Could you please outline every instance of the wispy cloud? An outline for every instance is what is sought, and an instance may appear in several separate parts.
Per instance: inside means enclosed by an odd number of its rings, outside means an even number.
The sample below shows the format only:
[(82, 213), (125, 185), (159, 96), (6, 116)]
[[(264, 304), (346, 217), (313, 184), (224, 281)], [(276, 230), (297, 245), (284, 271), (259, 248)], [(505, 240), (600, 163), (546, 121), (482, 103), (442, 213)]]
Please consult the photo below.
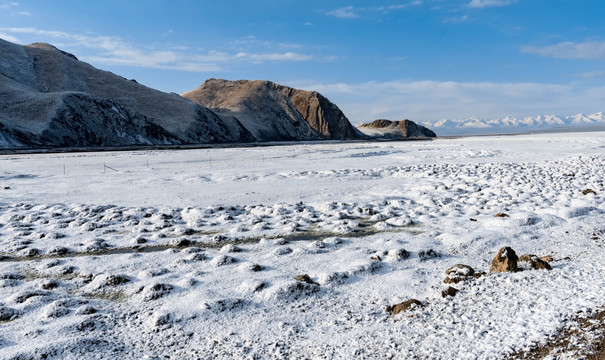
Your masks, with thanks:
[(312, 56), (293, 52), (277, 53), (255, 54), (241, 52), (236, 54), (236, 58), (241, 59), (249, 59), (254, 62), (277, 61), (307, 61), (312, 59)]
[[(296, 52), (287, 51), (277, 52), (270, 51), (266, 52), (228, 51), (211, 50), (206, 52), (194, 51), (188, 47), (171, 45), (159, 49), (155, 48), (141, 47), (125, 41), (119, 37), (72, 34), (66, 32), (33, 28), (0, 28), (0, 35), (7, 40), (16, 42), (17, 38), (12, 34), (27, 34), (42, 37), (67, 50), (76, 52), (82, 60), (97, 64), (110, 65), (116, 65), (199, 72), (222, 71), (227, 64), (238, 62), (247, 62), (251, 63), (307, 61), (312, 60), (314, 56)], [(250, 45), (269, 44), (252, 37), (248, 37), (235, 42), (240, 46)], [(295, 44), (277, 44), (276, 47), (283, 48), (293, 48)], [(79, 49), (86, 54), (81, 55)]]
[(454, 17), (449, 17), (444, 19), (443, 22), (446, 23), (459, 23), (468, 21), (469, 17), (468, 15), (462, 15), (464, 16)]
[(345, 19), (352, 19), (364, 17), (367, 13), (381, 13), (385, 14), (391, 12), (405, 9), (414, 6), (422, 5), (424, 3), (420, 0), (417, 0), (406, 3), (387, 6), (369, 7), (359, 7), (349, 6), (343, 7), (333, 10), (326, 12), (326, 15), (332, 16)]
[(20, 40), (17, 38), (9, 34), (2, 32), (0, 32), (0, 38), (10, 42), (16, 43), (20, 43)]
[(583, 78), (588, 79), (594, 78), (605, 77), (605, 71), (594, 71), (592, 72), (586, 72), (578, 74), (577, 75)]
[(380, 118), (396, 120), (407, 118), (417, 121), (436, 121), (444, 119), (479, 117), (483, 118), (513, 116), (526, 116), (538, 114), (570, 114), (584, 112), (596, 112), (603, 111), (605, 107), (605, 86), (584, 87), (576, 83), (568, 84), (469, 82), (425, 81), (401, 81), (328, 84), (317, 83), (311, 84), (299, 84), (300, 87), (319, 91), (338, 105), (354, 124), (371, 121)]
[(504, 6), (512, 4), (515, 0), (471, 0), (469, 4), (466, 6), (473, 8), (478, 8), (495, 7)]
[(605, 41), (590, 41), (588, 42), (583, 42), (579, 43), (573, 42), (562, 42), (554, 45), (544, 46), (527, 46), (522, 48), (522, 52), (536, 54), (547, 57), (566, 59), (605, 59)]
[(17, 2), (9, 2), (3, 1), (1, 2), (0, 3), (0, 9), (9, 9), (14, 8), (19, 6), (19, 3)]
[(333, 10), (326, 13), (328, 15), (340, 18), (349, 19), (359, 18), (360, 16), (356, 11), (353, 6), (348, 6), (346, 7), (345, 7)]

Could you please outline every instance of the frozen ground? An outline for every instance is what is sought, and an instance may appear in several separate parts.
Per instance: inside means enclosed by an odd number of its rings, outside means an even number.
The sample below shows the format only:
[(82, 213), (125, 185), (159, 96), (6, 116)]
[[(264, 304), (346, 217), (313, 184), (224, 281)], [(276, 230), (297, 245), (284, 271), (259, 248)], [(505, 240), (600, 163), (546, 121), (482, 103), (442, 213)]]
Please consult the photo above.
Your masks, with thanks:
[[(605, 133), (584, 133), (547, 135), (453, 139), (417, 142), (322, 144), (263, 148), (1, 156), (0, 166), (0, 359), (159, 358), (363, 358), (498, 359), (547, 341), (573, 317), (590, 315), (605, 304), (605, 204), (603, 200), (605, 168)], [(446, 269), (460, 262), (487, 273), (491, 260), (501, 246), (510, 246), (520, 254), (551, 255), (553, 269), (491, 274), (452, 285), (461, 291), (454, 297), (441, 298)], [(424, 304), (392, 317), (384, 308), (414, 297)], [(307, 274), (307, 283), (293, 277)], [(510, 217), (493, 217), (504, 212)]]

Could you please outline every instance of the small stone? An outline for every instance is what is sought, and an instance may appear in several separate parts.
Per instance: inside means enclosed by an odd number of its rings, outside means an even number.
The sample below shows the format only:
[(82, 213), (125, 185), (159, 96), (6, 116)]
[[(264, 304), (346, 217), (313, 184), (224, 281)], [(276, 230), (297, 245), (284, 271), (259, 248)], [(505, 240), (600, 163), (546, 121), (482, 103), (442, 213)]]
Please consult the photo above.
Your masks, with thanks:
[(473, 268), (467, 265), (461, 264), (456, 264), (444, 272), (448, 275), (461, 276), (472, 276), (475, 272)]
[(374, 255), (370, 257), (371, 260), (378, 261), (382, 261), (381, 257), (377, 255)]
[(414, 306), (422, 306), (421, 302), (415, 299), (410, 299), (408, 300), (403, 302), (392, 306), (387, 306), (386, 311), (390, 313), (392, 315), (396, 315), (401, 312), (403, 311), (407, 311), (408, 310)]
[(510, 216), (506, 213), (501, 212), (503, 213), (498, 213), (493, 217), (507, 218)]
[(491, 272), (511, 272), (516, 270), (518, 258), (515, 252), (512, 248), (508, 247), (502, 247), (498, 252), (492, 261), (490, 269)]
[(444, 290), (442, 290), (442, 297), (444, 298), (448, 296), (452, 296), (452, 297), (456, 295), (459, 290), (451, 286)]
[(597, 193), (593, 190), (589, 188), (590, 189), (586, 189), (582, 191), (582, 194), (585, 195), (592, 194), (597, 195)]
[(473, 218), (468, 219), (472, 222), (477, 222), (478, 220), (474, 218)]
[(310, 284), (318, 284), (312, 280), (309, 275), (305, 274), (303, 274), (301, 275), (294, 276), (294, 279), (298, 281)]

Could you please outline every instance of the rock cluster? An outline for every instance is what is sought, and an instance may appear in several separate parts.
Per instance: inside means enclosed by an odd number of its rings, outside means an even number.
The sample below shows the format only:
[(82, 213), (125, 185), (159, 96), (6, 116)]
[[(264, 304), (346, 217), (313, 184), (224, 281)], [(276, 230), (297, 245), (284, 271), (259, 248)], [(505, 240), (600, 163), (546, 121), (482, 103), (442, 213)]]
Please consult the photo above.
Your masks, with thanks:
[[(518, 257), (515, 251), (510, 247), (501, 247), (491, 262), (490, 272), (512, 272), (525, 269), (518, 267), (518, 263), (527, 264), (528, 269), (537, 270), (545, 269), (550, 271), (552, 268), (548, 262), (553, 260), (551, 256), (539, 257), (535, 255), (529, 254)], [(446, 277), (444, 281), (445, 284), (456, 284), (481, 277), (486, 274), (481, 272), (476, 272), (472, 267), (462, 264), (456, 264), (445, 271)], [(386, 311), (392, 315), (411, 309), (413, 305), (422, 305), (421, 302), (415, 299), (411, 299), (398, 304), (387, 306)], [(443, 298), (455, 296), (460, 290), (451, 286), (448, 286), (442, 289), (441, 294)]]

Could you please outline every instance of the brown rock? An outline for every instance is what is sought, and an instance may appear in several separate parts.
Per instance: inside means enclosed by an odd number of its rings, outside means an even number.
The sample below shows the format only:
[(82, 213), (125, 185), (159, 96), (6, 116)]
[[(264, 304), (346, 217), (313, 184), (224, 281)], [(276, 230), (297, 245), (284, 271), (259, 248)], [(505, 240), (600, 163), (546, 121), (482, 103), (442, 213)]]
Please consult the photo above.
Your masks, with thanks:
[(452, 283), (455, 284), (465, 280), (469, 277), (474, 275), (475, 272), (473, 268), (467, 265), (460, 264), (456, 264), (444, 272), (448, 275), (444, 281), (444, 283), (448, 284)]
[(532, 259), (531, 266), (532, 269), (537, 270), (545, 269), (548, 270), (552, 270), (552, 268), (549, 263), (539, 258), (535, 258), (537, 259)]
[(475, 272), (473, 268), (467, 265), (460, 264), (456, 264), (444, 272), (448, 275), (459, 276), (472, 276)]
[(300, 275), (294, 276), (294, 279), (298, 281), (310, 284), (316, 284), (307, 274), (304, 274)]
[[(541, 258), (539, 258), (535, 255), (530, 254), (526, 254), (519, 257), (519, 261), (522, 262), (529, 262), (530, 264), (531, 269), (536, 270), (545, 269), (550, 270), (553, 268), (548, 264), (549, 263)], [(543, 258), (550, 258), (552, 261), (552, 257), (548, 256)]]
[(506, 213), (498, 213), (493, 217), (497, 217), (506, 218), (510, 216)]
[(536, 257), (535, 255), (531, 254), (526, 254), (519, 256), (518, 261), (521, 262), (527, 262), (531, 261), (532, 257)]
[(592, 194), (597, 195), (597, 194), (594, 190), (590, 189), (586, 189), (582, 191), (582, 194), (585, 195)]
[(443, 282), (446, 284), (456, 284), (460, 282), (464, 281), (468, 278), (464, 277), (458, 277), (460, 276), (453, 277), (449, 277), (449, 276), (445, 278)]
[(515, 252), (512, 248), (508, 247), (502, 247), (498, 252), (492, 261), (490, 269), (491, 272), (510, 272), (516, 270), (518, 258)]
[(409, 309), (413, 306), (422, 306), (421, 302), (415, 299), (410, 299), (408, 300), (403, 302), (392, 306), (387, 306), (386, 311), (390, 313), (392, 315), (396, 315), (401, 312), (403, 311), (407, 311)]
[(459, 290), (451, 286), (444, 290), (442, 290), (442, 297), (444, 298), (448, 296), (452, 296), (452, 297), (456, 295)]

